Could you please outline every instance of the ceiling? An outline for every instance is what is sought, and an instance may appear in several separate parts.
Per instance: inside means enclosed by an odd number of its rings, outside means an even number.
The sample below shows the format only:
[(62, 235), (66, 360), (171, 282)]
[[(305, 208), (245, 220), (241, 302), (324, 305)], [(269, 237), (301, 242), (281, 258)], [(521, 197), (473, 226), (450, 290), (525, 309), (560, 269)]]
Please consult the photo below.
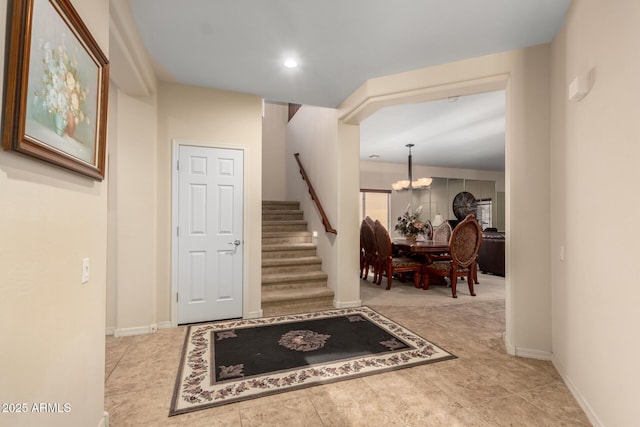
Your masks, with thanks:
[[(369, 79), (424, 67), (550, 42), (561, 27), (571, 0), (321, 0), (130, 0), (134, 19), (160, 79), (179, 83), (254, 94), (273, 102), (287, 102), (335, 108)], [(495, 116), (496, 105), (483, 103), (483, 96), (468, 101), (460, 99), (457, 105), (440, 102), (433, 105), (401, 106), (383, 110), (374, 115), (387, 124), (374, 124), (370, 118), (364, 126), (363, 156), (378, 154), (390, 160), (400, 156), (406, 142), (416, 143), (415, 162), (437, 166), (438, 153), (446, 153), (443, 147), (457, 149), (459, 159), (478, 151), (483, 158), (475, 165), (490, 169), (496, 168), (496, 152), (500, 144), (498, 134), (493, 132), (501, 119)], [(468, 107), (473, 105), (479, 110), (474, 113), (465, 112), (456, 132), (452, 111), (436, 111), (437, 107)], [(466, 137), (468, 145), (463, 147), (465, 137), (474, 129), (483, 131), (483, 139)], [(294, 58), (299, 66), (291, 69), (284, 66), (285, 58)], [(406, 117), (415, 117), (420, 121), (406, 125)], [(394, 112), (402, 115), (398, 123), (392, 124)], [(429, 122), (446, 115), (447, 123)], [(391, 135), (394, 126), (403, 130), (403, 134)], [(383, 149), (385, 137), (394, 151)], [(495, 102), (494, 97), (487, 95), (486, 102)], [(426, 147), (430, 144), (437, 144), (438, 149)], [(501, 143), (504, 148), (504, 129)]]
[(405, 163), (410, 150), (404, 146), (409, 143), (415, 144), (412, 148), (413, 163), (417, 164), (442, 167), (498, 171), (504, 171), (505, 123), (505, 91), (498, 91), (415, 104), (396, 105), (379, 110), (360, 124), (360, 156), (362, 160)]

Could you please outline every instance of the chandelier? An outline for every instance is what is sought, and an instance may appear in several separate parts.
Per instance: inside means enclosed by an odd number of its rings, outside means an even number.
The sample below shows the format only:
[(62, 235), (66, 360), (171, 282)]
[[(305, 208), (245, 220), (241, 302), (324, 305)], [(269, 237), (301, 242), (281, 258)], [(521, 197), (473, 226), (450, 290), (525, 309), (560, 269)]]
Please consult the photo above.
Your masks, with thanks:
[(400, 180), (392, 184), (392, 189), (396, 191), (417, 190), (421, 190), (427, 188), (432, 182), (432, 178), (420, 178), (416, 180), (412, 180), (412, 159), (411, 148), (415, 145), (410, 143), (405, 146), (409, 148), (408, 163), (408, 180)]

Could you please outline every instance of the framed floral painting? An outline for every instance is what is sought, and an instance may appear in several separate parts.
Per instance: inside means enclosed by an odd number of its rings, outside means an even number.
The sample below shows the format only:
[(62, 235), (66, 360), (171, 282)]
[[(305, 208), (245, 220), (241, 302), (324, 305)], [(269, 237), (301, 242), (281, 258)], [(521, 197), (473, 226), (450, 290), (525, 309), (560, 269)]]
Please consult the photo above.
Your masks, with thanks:
[(104, 179), (105, 165), (109, 65), (108, 60), (72, 5), (69, 0), (9, 0), (7, 49), (8, 59), (5, 86), (3, 133), (3, 145), (5, 150), (13, 150), (63, 167), (99, 180)]

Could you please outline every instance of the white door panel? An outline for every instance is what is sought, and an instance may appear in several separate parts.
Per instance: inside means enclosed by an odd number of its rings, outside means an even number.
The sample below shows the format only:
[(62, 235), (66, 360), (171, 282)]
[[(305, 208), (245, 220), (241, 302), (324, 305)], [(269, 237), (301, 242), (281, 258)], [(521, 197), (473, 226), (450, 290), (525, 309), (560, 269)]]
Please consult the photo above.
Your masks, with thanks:
[(223, 149), (181, 145), (179, 149), (178, 193), (178, 222), (179, 226), (178, 245), (178, 324), (242, 317), (243, 261), (242, 257), (243, 177), (243, 154), (241, 150)]

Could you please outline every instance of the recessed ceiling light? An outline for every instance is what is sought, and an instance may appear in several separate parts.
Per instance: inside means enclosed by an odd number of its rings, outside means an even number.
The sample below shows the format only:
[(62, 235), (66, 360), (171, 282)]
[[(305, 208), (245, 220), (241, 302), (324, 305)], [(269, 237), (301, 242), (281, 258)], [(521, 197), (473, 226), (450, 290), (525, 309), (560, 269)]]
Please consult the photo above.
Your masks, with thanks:
[(289, 58), (284, 61), (284, 66), (288, 68), (295, 68), (299, 65), (298, 64), (296, 60), (292, 58)]

